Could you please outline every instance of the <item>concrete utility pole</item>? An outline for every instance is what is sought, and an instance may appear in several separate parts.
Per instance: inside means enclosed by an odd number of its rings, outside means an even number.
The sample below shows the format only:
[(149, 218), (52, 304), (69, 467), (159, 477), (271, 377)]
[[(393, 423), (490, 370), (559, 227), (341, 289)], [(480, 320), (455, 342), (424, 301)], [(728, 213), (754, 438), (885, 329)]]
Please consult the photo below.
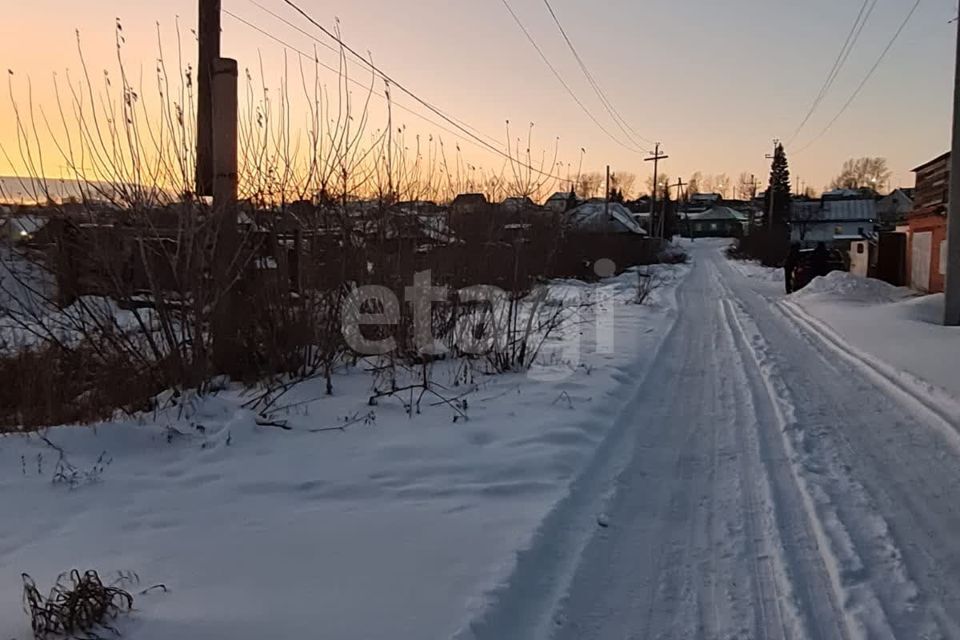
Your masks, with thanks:
[(958, 30), (957, 51), (955, 73), (953, 128), (948, 209), (946, 274), (945, 293), (945, 313), (944, 324), (948, 326), (960, 326), (960, 20), (957, 20)]
[[(769, 203), (768, 208), (768, 217), (767, 224), (768, 230), (772, 230), (773, 226), (774, 204), (774, 198), (772, 180), (768, 185), (767, 194)], [(773, 154), (764, 156), (771, 161), (776, 158), (776, 151), (779, 144), (779, 139), (774, 139), (773, 144)]]
[[(650, 214), (651, 212), (651, 228), (653, 225), (653, 221), (656, 214), (658, 167), (659, 160), (664, 160), (670, 157), (660, 153), (660, 143), (658, 142), (655, 146), (655, 151), (651, 156), (645, 159), (645, 161), (652, 161), (654, 164), (653, 183), (651, 205)], [(656, 235), (660, 237), (660, 232)]]
[(196, 164), (195, 191), (198, 196), (213, 196), (214, 169), (213, 164), (213, 107), (212, 90), (214, 67), (220, 57), (221, 0), (199, 0), (198, 29), (198, 64), (196, 69), (197, 97)]
[(214, 262), (216, 285), (221, 298), (214, 311), (213, 351), (215, 364), (224, 372), (232, 373), (242, 361), (242, 349), (240, 345), (237, 312), (238, 305), (233, 271), (236, 257), (240, 247), (237, 219), (238, 179), (238, 68), (236, 59), (217, 58), (212, 68), (211, 79), (212, 187), (213, 213), (217, 220), (217, 236)]

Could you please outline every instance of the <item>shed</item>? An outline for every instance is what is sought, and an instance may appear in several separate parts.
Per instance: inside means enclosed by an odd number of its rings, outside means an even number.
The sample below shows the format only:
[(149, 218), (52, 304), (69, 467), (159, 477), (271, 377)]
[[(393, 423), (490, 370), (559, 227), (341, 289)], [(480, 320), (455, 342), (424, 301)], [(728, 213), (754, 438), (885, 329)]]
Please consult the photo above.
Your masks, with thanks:
[(604, 233), (633, 234), (643, 236), (648, 235), (634, 217), (630, 210), (620, 203), (608, 203), (601, 199), (589, 201), (580, 205), (568, 213), (567, 221), (571, 228), (577, 231), (587, 233)]

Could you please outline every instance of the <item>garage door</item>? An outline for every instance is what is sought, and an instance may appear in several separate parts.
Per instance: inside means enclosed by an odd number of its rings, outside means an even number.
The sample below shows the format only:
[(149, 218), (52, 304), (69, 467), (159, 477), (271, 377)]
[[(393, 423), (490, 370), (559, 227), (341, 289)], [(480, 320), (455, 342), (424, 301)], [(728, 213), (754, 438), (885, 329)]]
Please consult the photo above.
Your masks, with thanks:
[(913, 240), (911, 250), (912, 255), (911, 266), (911, 286), (915, 289), (925, 292), (929, 291), (930, 281), (932, 238), (932, 232), (913, 233)]

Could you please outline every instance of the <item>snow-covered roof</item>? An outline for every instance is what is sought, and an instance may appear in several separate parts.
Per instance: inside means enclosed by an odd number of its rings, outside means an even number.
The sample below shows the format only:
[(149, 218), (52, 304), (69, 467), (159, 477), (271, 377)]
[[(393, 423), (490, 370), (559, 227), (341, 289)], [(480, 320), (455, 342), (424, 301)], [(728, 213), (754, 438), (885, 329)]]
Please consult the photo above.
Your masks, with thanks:
[(874, 199), (856, 199), (854, 200), (826, 200), (819, 202), (794, 202), (791, 206), (791, 220), (807, 222), (865, 221), (873, 221), (877, 216), (877, 205)]
[(729, 207), (716, 206), (702, 212), (691, 213), (686, 216), (691, 221), (703, 221), (708, 220), (712, 221), (721, 220), (730, 220), (740, 222), (746, 222), (748, 219), (746, 215)]
[(47, 224), (48, 219), (40, 216), (31, 216), (20, 216), (9, 218), (1, 224), (4, 224), (15, 233), (19, 233), (23, 235), (31, 235), (37, 232)]
[(599, 233), (632, 233), (640, 235), (648, 235), (633, 216), (632, 212), (620, 203), (607, 203), (601, 200), (584, 203), (569, 212), (569, 221), (571, 225), (583, 231)]

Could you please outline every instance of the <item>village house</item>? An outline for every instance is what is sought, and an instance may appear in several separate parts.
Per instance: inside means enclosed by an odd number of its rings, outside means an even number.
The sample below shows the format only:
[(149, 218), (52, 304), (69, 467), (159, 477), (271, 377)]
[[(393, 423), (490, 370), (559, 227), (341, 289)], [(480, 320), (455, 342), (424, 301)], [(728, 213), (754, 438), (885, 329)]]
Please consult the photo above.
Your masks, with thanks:
[(689, 201), (689, 210), (694, 211), (705, 211), (720, 204), (722, 200), (721, 195), (716, 193), (695, 193), (690, 196)]
[(795, 201), (791, 203), (789, 224), (790, 223), (791, 242), (807, 247), (821, 243), (848, 248), (851, 242), (871, 238), (875, 235), (877, 216), (877, 202), (871, 197), (865, 197), (860, 192), (844, 190), (825, 193), (820, 201)]
[(630, 234), (641, 236), (648, 235), (634, 217), (631, 211), (622, 204), (613, 202), (608, 203), (603, 199), (598, 198), (585, 202), (568, 213), (567, 222), (572, 230), (583, 233)]
[(555, 213), (564, 213), (576, 207), (579, 202), (576, 196), (573, 192), (556, 192), (548, 198), (544, 205), (545, 208)]
[(915, 190), (911, 188), (897, 188), (887, 195), (880, 198), (877, 203), (877, 213), (879, 222), (885, 225), (893, 225), (905, 219), (912, 210), (914, 204), (913, 200)]
[(717, 237), (734, 238), (743, 236), (749, 223), (749, 219), (747, 215), (728, 207), (722, 206), (714, 206), (705, 211), (686, 214), (685, 223), (689, 236), (694, 238), (701, 237)]
[(913, 209), (907, 217), (907, 277), (911, 287), (923, 292), (944, 292), (947, 250), (947, 206), (949, 198), (950, 156), (948, 152), (914, 169), (916, 180)]

